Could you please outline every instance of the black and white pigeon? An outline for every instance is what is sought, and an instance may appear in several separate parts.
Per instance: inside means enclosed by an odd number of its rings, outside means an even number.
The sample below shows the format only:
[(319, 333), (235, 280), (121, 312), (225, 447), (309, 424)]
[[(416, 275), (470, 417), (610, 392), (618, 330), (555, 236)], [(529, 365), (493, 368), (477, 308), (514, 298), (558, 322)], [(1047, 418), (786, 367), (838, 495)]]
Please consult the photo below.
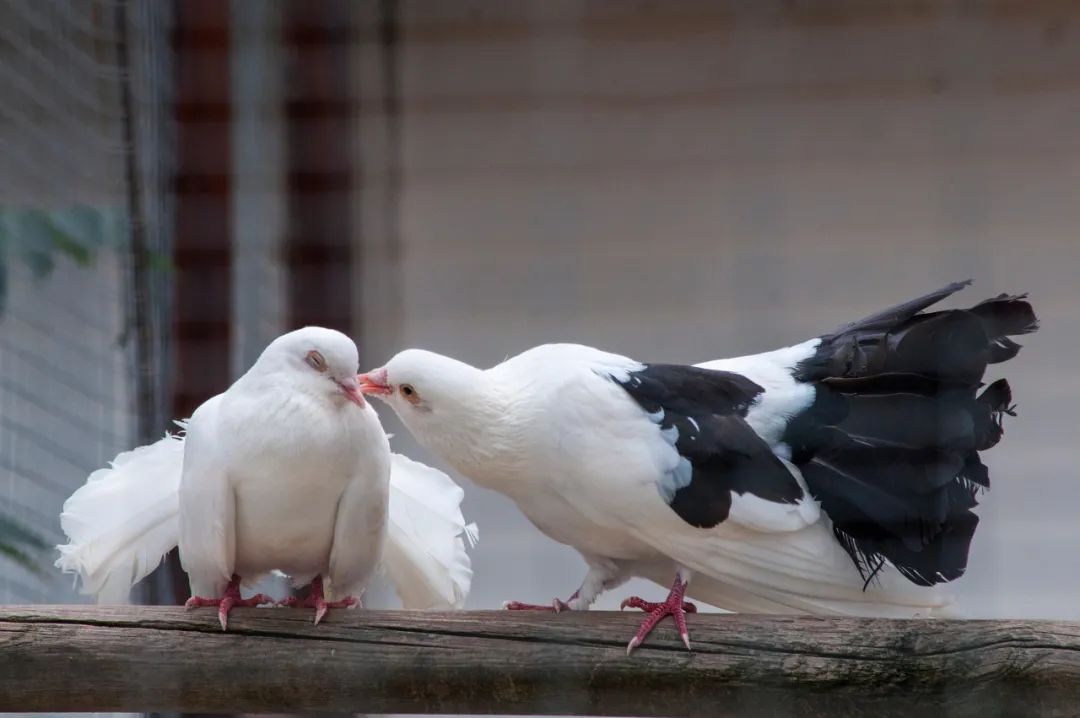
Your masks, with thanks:
[[(987, 365), (1012, 359), (1021, 347), (1009, 337), (1034, 331), (1038, 322), (1025, 296), (1001, 295), (964, 310), (922, 311), (970, 283), (953, 284), (796, 345), (774, 351), (696, 365), (648, 364), (579, 344), (540, 345), (485, 371), (431, 352), (410, 348), (360, 378), (361, 390), (387, 402), (419, 441), (473, 481), (509, 496), (543, 533), (579, 551), (590, 568), (580, 587), (566, 603), (557, 599), (549, 609), (587, 609), (600, 594), (635, 575), (673, 584), (667, 601), (652, 604), (634, 596), (622, 604), (644, 609), (649, 614), (627, 649), (631, 652), (664, 616), (672, 614), (688, 648), (684, 593), (732, 611), (907, 617), (940, 615), (951, 600), (941, 585), (963, 575), (978, 519), (972, 509), (990, 477), (978, 454), (1001, 440), (1003, 414), (1013, 414), (1010, 386), (1001, 378), (979, 392)], [(512, 602), (509, 608), (541, 608)]]

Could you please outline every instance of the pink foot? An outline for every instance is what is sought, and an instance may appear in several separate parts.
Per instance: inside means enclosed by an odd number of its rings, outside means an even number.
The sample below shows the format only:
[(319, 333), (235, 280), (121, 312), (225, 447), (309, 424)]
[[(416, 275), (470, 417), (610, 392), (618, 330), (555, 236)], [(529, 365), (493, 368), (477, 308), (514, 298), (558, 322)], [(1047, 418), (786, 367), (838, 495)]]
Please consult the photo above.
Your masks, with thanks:
[(640, 645), (655, 626), (667, 615), (673, 615), (683, 643), (689, 651), (690, 646), (686, 622), (685, 613), (695, 613), (697, 608), (694, 604), (682, 601), (688, 584), (677, 575), (667, 599), (662, 603), (647, 602), (636, 596), (631, 597), (621, 602), (621, 608), (631, 607), (641, 609), (649, 613), (627, 647), (627, 656)]
[(505, 601), (502, 607), (506, 610), (515, 611), (551, 611), (559, 613), (565, 610), (572, 610), (568, 603), (578, 597), (579, 592), (575, 591), (566, 602), (556, 597), (550, 605), (536, 604), (529, 604), (516, 601)]
[(189, 609), (198, 607), (217, 606), (219, 622), (223, 631), (227, 630), (228, 615), (230, 610), (235, 607), (251, 607), (273, 602), (272, 598), (264, 594), (260, 593), (248, 599), (242, 599), (239, 588), (240, 577), (234, 573), (221, 598), (207, 598), (193, 595), (185, 603), (185, 608)]
[(299, 607), (315, 609), (314, 625), (318, 625), (330, 608), (346, 608), (360, 605), (359, 599), (349, 596), (337, 601), (326, 601), (323, 592), (323, 581), (321, 576), (317, 576), (311, 581), (309, 595), (302, 601), (291, 596), (278, 604), (294, 608)]

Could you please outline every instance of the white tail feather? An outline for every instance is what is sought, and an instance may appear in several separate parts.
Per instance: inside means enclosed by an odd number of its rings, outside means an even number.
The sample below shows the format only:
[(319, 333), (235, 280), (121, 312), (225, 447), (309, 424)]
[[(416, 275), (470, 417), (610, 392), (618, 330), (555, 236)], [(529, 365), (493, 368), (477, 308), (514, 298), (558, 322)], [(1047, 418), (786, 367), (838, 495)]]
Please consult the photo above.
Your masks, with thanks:
[(383, 561), (384, 568), (406, 608), (428, 610), (462, 608), (468, 594), (472, 577), (471, 563), (465, 547), (466, 540), (472, 545), (477, 540), (476, 524), (466, 524), (460, 506), (464, 491), (442, 472), (395, 453), (392, 458), (388, 535)]
[(183, 438), (166, 434), (164, 438), (152, 444), (119, 454), (108, 468), (99, 469), (64, 503), (60, 521), (69, 543), (58, 547), (60, 556), (55, 565), (64, 571), (76, 574), (83, 593), (96, 596), (98, 603), (128, 603), (131, 587), (157, 567), (166, 553), (178, 544), (178, 493), (183, 457)]
[[(119, 454), (108, 468), (97, 470), (64, 504), (60, 524), (70, 543), (57, 547), (61, 555), (55, 564), (64, 572), (74, 573), (83, 593), (96, 596), (98, 604), (128, 603), (131, 587), (157, 567), (166, 553), (178, 544), (179, 485), (183, 459), (183, 437), (167, 435), (158, 442)], [(461, 608), (468, 593), (473, 571), (464, 545), (476, 543), (476, 524), (466, 525), (460, 507), (464, 492), (446, 474), (398, 455), (392, 457), (388, 537), (383, 564), (406, 608), (417, 609)]]
[[(714, 532), (702, 539), (689, 534), (671, 539), (665, 548), (682, 564), (694, 572), (687, 595), (724, 609), (738, 612), (865, 616), (870, 617), (921, 617), (945, 615), (952, 598), (945, 586), (919, 587), (906, 580), (892, 566), (885, 566), (867, 586), (848, 556), (834, 538), (829, 521), (825, 519), (800, 531), (769, 534), (730, 526), (727, 533)], [(671, 576), (655, 570), (646, 574), (651, 579), (666, 585)]]

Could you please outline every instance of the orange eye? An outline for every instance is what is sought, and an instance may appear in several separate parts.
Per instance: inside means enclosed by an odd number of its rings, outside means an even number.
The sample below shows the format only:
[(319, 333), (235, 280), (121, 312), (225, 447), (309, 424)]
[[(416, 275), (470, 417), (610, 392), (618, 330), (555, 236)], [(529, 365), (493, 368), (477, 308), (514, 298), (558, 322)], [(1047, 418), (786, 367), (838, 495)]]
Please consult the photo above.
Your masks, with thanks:
[(307, 364), (317, 371), (320, 372), (326, 372), (328, 369), (328, 365), (323, 355), (315, 349), (308, 352), (305, 360)]
[(412, 385), (408, 384), (402, 384), (399, 388), (400, 394), (408, 401), (415, 404), (419, 401), (419, 397), (418, 393)]

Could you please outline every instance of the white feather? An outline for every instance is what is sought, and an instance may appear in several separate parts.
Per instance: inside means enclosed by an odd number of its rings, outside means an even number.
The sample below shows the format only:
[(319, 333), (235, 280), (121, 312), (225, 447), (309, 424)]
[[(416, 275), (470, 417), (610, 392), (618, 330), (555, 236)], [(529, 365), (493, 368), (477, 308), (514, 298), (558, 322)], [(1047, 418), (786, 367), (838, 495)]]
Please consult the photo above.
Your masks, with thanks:
[(796, 345), (760, 354), (709, 361), (695, 365), (705, 369), (734, 372), (749, 378), (765, 390), (752, 404), (746, 416), (747, 423), (771, 446), (777, 445), (790, 418), (809, 407), (814, 402), (815, 390), (812, 385), (796, 382), (792, 370), (798, 363), (812, 356), (820, 343), (820, 339), (813, 339)]
[(794, 504), (783, 504), (766, 500), (749, 493), (740, 494), (736, 492), (731, 493), (732, 502), (728, 518), (746, 528), (765, 533), (798, 531), (818, 522), (821, 515), (819, 503), (812, 497), (801, 471), (793, 463), (781, 456), (777, 456), (799, 485), (803, 493), (803, 498)]
[(178, 544), (178, 493), (184, 446), (183, 437), (168, 435), (153, 444), (119, 454), (108, 468), (98, 469), (64, 504), (60, 521), (70, 543), (58, 547), (60, 556), (55, 565), (63, 571), (76, 574), (83, 593), (96, 596), (98, 603), (127, 603), (131, 586), (152, 572), (167, 552)]
[[(647, 532), (666, 554), (695, 572), (689, 592), (691, 596), (728, 610), (744, 612), (797, 613), (890, 617), (894, 618), (939, 615), (952, 600), (951, 592), (944, 586), (924, 587), (910, 583), (890, 566), (885, 566), (864, 590), (864, 581), (847, 555), (833, 537), (831, 524), (824, 515), (821, 521), (795, 532), (769, 533), (723, 524), (701, 536), (688, 532)], [(662, 582), (665, 577), (660, 573), (649, 577)]]
[(384, 555), (384, 567), (405, 607), (419, 609), (443, 609), (463, 607), (472, 579), (471, 563), (464, 544), (474, 545), (477, 539), (476, 524), (466, 524), (460, 505), (464, 494), (462, 489), (442, 472), (394, 453), (392, 459), (388, 538)]

